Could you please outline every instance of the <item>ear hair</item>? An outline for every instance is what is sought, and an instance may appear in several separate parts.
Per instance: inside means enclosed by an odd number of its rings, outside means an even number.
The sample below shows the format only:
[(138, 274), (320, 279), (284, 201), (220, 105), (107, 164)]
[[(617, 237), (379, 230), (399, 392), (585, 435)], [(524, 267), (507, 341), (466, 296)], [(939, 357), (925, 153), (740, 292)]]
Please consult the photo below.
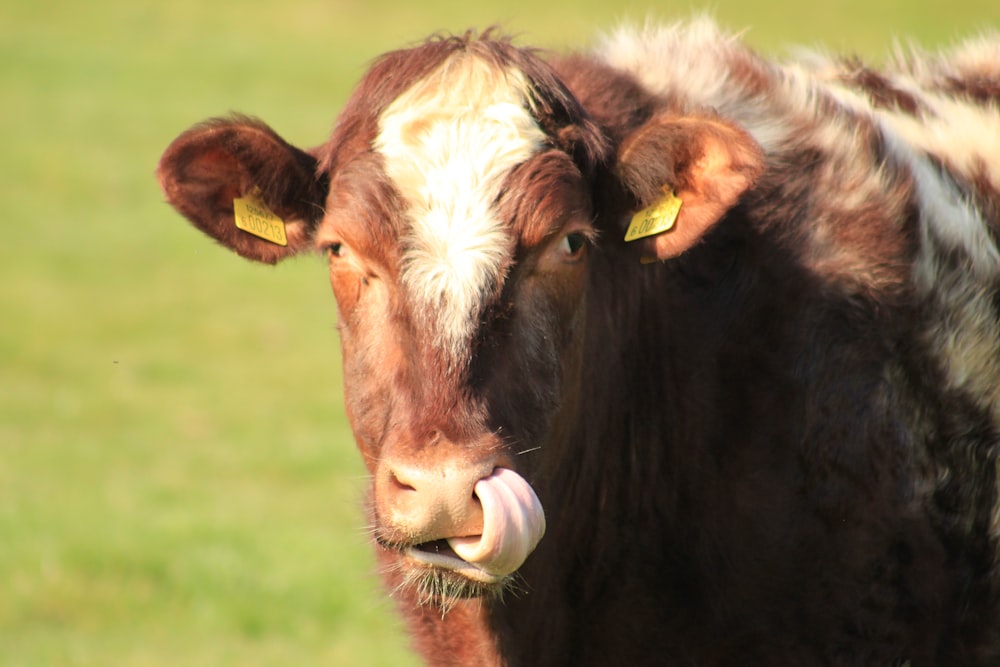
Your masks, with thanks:
[[(167, 201), (201, 230), (246, 258), (273, 264), (310, 246), (315, 223), (322, 217), (322, 208), (328, 188), (327, 177), (317, 174), (317, 161), (315, 157), (287, 143), (270, 128), (259, 121), (240, 116), (230, 118), (214, 119), (193, 127), (179, 136), (164, 152), (157, 169), (157, 176)], [(285, 223), (288, 246), (282, 246), (256, 237), (236, 227), (233, 208), (233, 199), (254, 194)]]
[(745, 131), (716, 118), (662, 114), (651, 119), (625, 139), (619, 151), (616, 171), (619, 181), (634, 202), (633, 212), (646, 208), (663, 196), (664, 187), (672, 189), (682, 203), (676, 222), (671, 230), (641, 240), (643, 256), (663, 260), (680, 254), (696, 243), (739, 199), (752, 185), (764, 168), (764, 157), (759, 146)]
[(608, 156), (611, 152), (608, 147), (608, 141), (595, 122), (589, 119), (583, 119), (576, 124), (568, 125), (558, 130), (555, 137), (558, 147), (571, 156), (584, 174), (590, 175), (594, 173), (598, 165), (606, 164)]

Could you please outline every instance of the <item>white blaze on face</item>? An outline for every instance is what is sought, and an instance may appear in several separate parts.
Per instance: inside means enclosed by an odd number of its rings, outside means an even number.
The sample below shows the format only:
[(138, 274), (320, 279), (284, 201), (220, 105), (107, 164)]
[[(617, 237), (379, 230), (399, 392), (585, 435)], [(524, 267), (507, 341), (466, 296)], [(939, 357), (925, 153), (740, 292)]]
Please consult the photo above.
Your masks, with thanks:
[(402, 282), (418, 306), (417, 311), (432, 317), (439, 344), (456, 359), (463, 353), (479, 315), (482, 299), (495, 285), (513, 246), (493, 206), (511, 169), (539, 151), (546, 137), (529, 110), (529, 84), (518, 70), (503, 70), (477, 57), (459, 52), (400, 96), (382, 114), (374, 147), (384, 157), (386, 173), (406, 201), (409, 232), (404, 238)]

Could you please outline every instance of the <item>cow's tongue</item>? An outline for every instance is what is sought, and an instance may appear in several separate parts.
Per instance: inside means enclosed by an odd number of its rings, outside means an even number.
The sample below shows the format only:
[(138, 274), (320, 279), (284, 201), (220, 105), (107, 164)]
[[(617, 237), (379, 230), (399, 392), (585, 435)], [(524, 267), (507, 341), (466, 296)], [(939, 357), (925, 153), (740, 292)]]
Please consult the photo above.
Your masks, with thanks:
[(478, 481), (474, 490), (482, 505), (484, 522), (482, 535), (477, 536), (448, 538), (448, 544), (460, 558), (494, 577), (501, 577), (512, 573), (517, 570), (539, 542), (545, 531), (545, 517), (540, 501), (530, 485), (514, 471), (498, 467), (490, 476)]

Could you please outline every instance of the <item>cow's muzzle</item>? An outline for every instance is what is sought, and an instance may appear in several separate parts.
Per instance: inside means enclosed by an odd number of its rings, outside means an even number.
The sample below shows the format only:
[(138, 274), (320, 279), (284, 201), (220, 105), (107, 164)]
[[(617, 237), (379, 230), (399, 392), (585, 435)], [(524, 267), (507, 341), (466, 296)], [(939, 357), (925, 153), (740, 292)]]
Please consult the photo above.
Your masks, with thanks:
[(382, 543), (394, 545), (414, 566), (448, 571), (480, 584), (499, 584), (521, 566), (543, 536), (545, 529), (545, 517), (540, 501), (529, 483), (515, 471), (502, 467), (452, 467), (436, 468), (389, 465), (384, 464), (375, 481), (375, 502)]

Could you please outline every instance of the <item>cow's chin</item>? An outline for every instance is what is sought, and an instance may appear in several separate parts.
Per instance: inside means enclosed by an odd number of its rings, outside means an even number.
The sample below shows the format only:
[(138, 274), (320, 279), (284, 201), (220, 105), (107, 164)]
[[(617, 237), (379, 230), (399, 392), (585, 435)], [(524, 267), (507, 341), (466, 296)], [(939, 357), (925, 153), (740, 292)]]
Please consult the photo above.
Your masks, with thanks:
[(412, 598), (420, 605), (436, 607), (445, 615), (460, 601), (479, 598), (497, 599), (514, 586), (517, 574), (500, 575), (487, 572), (478, 566), (463, 560), (452, 552), (444, 540), (437, 542), (394, 550), (392, 569), (395, 573), (396, 594), (402, 594)]

